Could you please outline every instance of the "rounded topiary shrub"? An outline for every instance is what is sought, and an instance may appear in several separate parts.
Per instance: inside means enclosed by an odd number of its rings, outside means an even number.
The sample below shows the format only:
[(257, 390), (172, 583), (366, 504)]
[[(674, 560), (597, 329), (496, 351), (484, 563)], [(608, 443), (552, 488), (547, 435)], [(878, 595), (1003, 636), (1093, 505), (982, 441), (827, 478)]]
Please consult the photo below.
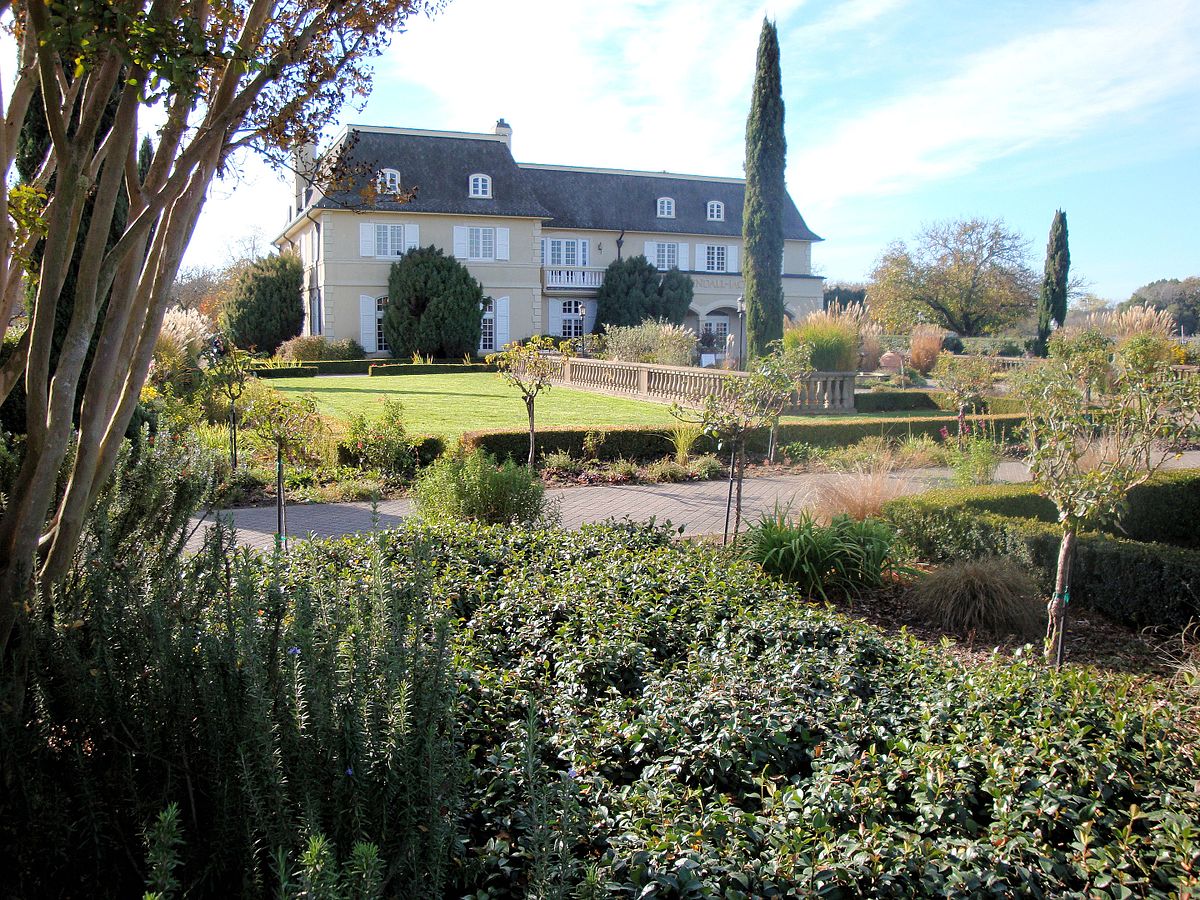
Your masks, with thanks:
[(461, 262), (434, 246), (411, 249), (391, 267), (388, 285), (388, 301), (383, 321), (385, 335), (393, 356), (401, 358), (416, 354), (455, 360), (474, 352), (479, 347), (484, 297), (482, 287)]

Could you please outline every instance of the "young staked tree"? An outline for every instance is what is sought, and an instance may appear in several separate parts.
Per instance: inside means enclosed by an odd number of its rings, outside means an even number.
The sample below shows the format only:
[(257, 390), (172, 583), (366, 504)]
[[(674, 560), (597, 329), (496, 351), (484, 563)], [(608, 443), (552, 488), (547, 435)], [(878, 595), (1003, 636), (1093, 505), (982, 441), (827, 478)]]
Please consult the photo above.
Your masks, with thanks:
[(266, 393), (248, 409), (247, 420), (259, 441), (273, 449), (276, 457), (276, 504), (277, 518), (276, 549), (282, 549), (287, 543), (285, 482), (284, 471), (285, 462), (309, 462), (313, 460), (312, 449), (323, 427), (323, 423), (319, 415), (315, 398), (306, 394), (294, 399), (272, 391)]
[(1038, 307), (1037, 354), (1045, 357), (1047, 350), (1047, 343), (1054, 323), (1060, 327), (1064, 324), (1067, 314), (1069, 267), (1070, 263), (1066, 214), (1058, 209), (1053, 219), (1047, 246), (1044, 273)]
[(744, 258), (743, 267), (747, 358), (752, 359), (766, 354), (770, 343), (783, 337), (784, 307), (782, 283), (783, 213), (786, 193), (785, 180), (786, 147), (778, 38), (775, 25), (764, 18), (758, 50), (756, 71), (746, 132), (745, 193), (743, 221)]
[(461, 262), (433, 246), (411, 249), (391, 266), (388, 283), (388, 303), (384, 312), (383, 327), (392, 356), (407, 357), (414, 353), (445, 358), (458, 358), (476, 351), (480, 340), (484, 294), (481, 285)]
[(550, 388), (553, 376), (562, 359), (570, 350), (570, 342), (556, 342), (552, 337), (536, 335), (525, 342), (514, 342), (507, 345), (499, 352), (487, 355), (486, 362), (490, 365), (495, 365), (502, 378), (519, 390), (526, 407), (529, 426), (529, 443), (527, 465), (532, 470), (535, 464), (535, 405), (537, 397), (542, 391)]
[(752, 369), (747, 374), (724, 376), (718, 390), (693, 398), (687, 406), (674, 404), (671, 413), (681, 421), (701, 424), (704, 432), (729, 449), (730, 459), (726, 515), (723, 536), (723, 545), (730, 542), (730, 517), (734, 518), (732, 539), (735, 544), (741, 523), (742, 492), (747, 444), (751, 435), (760, 428), (775, 429), (795, 390), (797, 382), (811, 374), (811, 348), (803, 343), (784, 348), (781, 341), (768, 347), (768, 353), (755, 359)]
[[(87, 513), (111, 472), (146, 376), (176, 273), (213, 177), (241, 150), (254, 147), (281, 163), (299, 146), (317, 142), (349, 94), (363, 95), (369, 86), (370, 62), (413, 13), (441, 5), (431, 0), (248, 0), (242, 3), (124, 0), (62, 7), (19, 0), (0, 9), (13, 33), (18, 56), (0, 110), (0, 202), (14, 214), (0, 218), (0, 341), (21, 303), (25, 276), (37, 281), (28, 328), (0, 370), (0, 402), (23, 375), (27, 393), (27, 442), (0, 523), (0, 668), (11, 672), (10, 640), (38, 575), (48, 585), (68, 571)], [(10, 189), (18, 134), (35, 94), (40, 97), (49, 143), (30, 186)], [(55, 322), (75, 247), (81, 246), (71, 314), (58, 357), (52, 362)], [(160, 111), (157, 147), (143, 177), (138, 170), (140, 112), (153, 105)], [(109, 240), (122, 193), (129, 198), (127, 222), (114, 243)], [(36, 269), (29, 268), (37, 241), (45, 247)], [(86, 375), (83, 365), (95, 338), (95, 350)], [(115, 95), (115, 113), (104, 114)]]
[(1027, 373), (1019, 390), (1025, 406), (1029, 443), (1029, 467), (1036, 487), (1056, 505), (1062, 530), (1054, 592), (1049, 603), (1045, 655), (1061, 667), (1076, 538), (1081, 528), (1119, 519), (1130, 489), (1146, 481), (1175, 452), (1170, 448), (1195, 435), (1200, 407), (1200, 385), (1195, 380), (1172, 377), (1167, 361), (1168, 338), (1144, 333), (1127, 340), (1116, 351), (1111, 377), (1096, 385), (1093, 352), (1056, 356)]
[(251, 374), (250, 354), (234, 346), (226, 339), (218, 337), (209, 354), (209, 363), (203, 372), (208, 388), (227, 404), (230, 454), (230, 472), (236, 473), (238, 461), (238, 405)]
[(299, 335), (302, 330), (305, 312), (302, 296), (303, 268), (298, 256), (287, 253), (265, 257), (255, 262), (238, 276), (229, 301), (222, 312), (219, 325), (234, 345), (245, 350), (273, 354), (283, 342)]

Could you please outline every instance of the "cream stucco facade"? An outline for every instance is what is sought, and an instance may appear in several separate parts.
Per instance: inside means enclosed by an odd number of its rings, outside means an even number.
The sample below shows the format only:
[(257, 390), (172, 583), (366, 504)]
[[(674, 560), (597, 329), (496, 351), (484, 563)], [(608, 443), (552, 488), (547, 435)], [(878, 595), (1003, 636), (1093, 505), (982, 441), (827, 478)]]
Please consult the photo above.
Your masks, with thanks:
[[(461, 181), (464, 202), (439, 201), (454, 211), (437, 211), (432, 202), (405, 208), (331, 208), (297, 198), (300, 209), (274, 243), (281, 249), (297, 253), (304, 263), (307, 295), (305, 333), (359, 340), (370, 353), (387, 355), (379, 322), (391, 264), (410, 247), (433, 245), (461, 259), (493, 301), (487, 309), (480, 352), (490, 352), (506, 342), (540, 334), (573, 336), (594, 326), (596, 294), (605, 268), (617, 258), (643, 254), (661, 268), (677, 267), (692, 277), (695, 296), (686, 323), (699, 332), (712, 331), (719, 350), (740, 353), (741, 329), (738, 305), (744, 286), (740, 271), (743, 251), (740, 235), (676, 231), (674, 219), (654, 216), (646, 230), (555, 226), (558, 215), (516, 215), (490, 209), (473, 210), (468, 198), (468, 183)], [(589, 173), (635, 178), (644, 192), (660, 190), (704, 198), (707, 184), (717, 193), (741, 190), (741, 180), (564, 167), (515, 166), (519, 174), (553, 169), (555, 177), (582, 178), (586, 188)], [(783, 283), (787, 313), (795, 318), (821, 306), (822, 280), (811, 274), (811, 240), (785, 239)], [(508, 134), (492, 135), (444, 135), (432, 140), (505, 141)], [(722, 226), (711, 208), (700, 227)], [(460, 148), (448, 143), (432, 145), (451, 154)], [(699, 221), (693, 218), (678, 222), (683, 229)]]

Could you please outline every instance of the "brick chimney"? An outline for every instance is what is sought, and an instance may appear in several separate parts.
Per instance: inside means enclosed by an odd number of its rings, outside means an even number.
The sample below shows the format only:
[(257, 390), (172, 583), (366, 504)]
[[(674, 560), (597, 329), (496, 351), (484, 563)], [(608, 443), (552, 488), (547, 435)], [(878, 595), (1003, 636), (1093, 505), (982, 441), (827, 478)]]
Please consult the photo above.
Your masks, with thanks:
[(502, 118), (497, 120), (495, 127), (495, 134), (504, 138), (505, 143), (511, 148), (511, 139), (513, 131), (511, 126)]

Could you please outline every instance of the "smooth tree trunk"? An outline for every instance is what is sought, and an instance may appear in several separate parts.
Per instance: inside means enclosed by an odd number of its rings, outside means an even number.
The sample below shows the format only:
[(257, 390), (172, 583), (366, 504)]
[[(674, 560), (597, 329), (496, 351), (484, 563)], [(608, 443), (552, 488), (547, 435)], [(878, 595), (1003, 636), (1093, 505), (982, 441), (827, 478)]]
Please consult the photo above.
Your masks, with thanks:
[(736, 477), (736, 468), (737, 456), (736, 449), (731, 449), (728, 483), (727, 502), (726, 513), (723, 531), (723, 546), (727, 545), (729, 540), (729, 527), (732, 514), (734, 495), (734, 489)]
[(736, 546), (740, 528), (745, 461), (745, 443), (743, 439), (738, 445), (736, 454), (737, 464), (736, 493), (734, 508), (734, 518), (733, 545)]
[(277, 450), (276, 485), (277, 498), (276, 502), (277, 522), (276, 549), (283, 549), (286, 544), (286, 513), (283, 452), (281, 445)]
[(1048, 619), (1045, 647), (1045, 655), (1048, 662), (1053, 660), (1056, 668), (1061, 668), (1063, 660), (1066, 617), (1070, 589), (1071, 573), (1076, 536), (1076, 529), (1072, 526), (1065, 529), (1060, 546), (1054, 595), (1049, 602), (1047, 607)]
[(529, 469), (533, 471), (535, 464), (535, 401), (534, 397), (530, 396), (525, 398), (527, 409), (529, 425), (529, 448), (527, 464)]
[(769, 435), (767, 461), (772, 464), (776, 462), (776, 457), (779, 423), (776, 421), (771, 424)]
[(231, 401), (229, 420), (230, 442), (231, 474), (236, 472), (238, 456), (236, 408)]

